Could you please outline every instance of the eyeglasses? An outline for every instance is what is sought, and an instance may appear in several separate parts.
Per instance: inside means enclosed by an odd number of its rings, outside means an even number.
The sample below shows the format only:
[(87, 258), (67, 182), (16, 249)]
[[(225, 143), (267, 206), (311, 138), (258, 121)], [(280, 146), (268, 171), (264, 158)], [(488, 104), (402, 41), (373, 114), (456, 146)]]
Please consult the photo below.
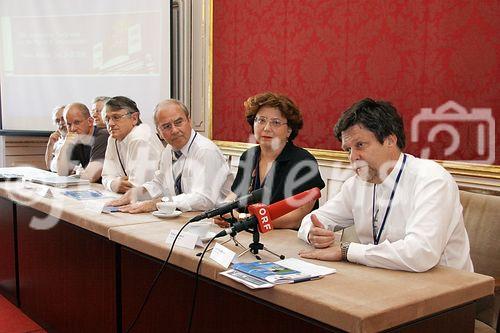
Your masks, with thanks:
[(71, 125), (78, 126), (83, 122), (79, 120), (74, 120), (74, 121), (70, 123), (66, 123), (66, 125), (70, 128), (73, 126)]
[(171, 131), (175, 125), (176, 129), (177, 128), (181, 127), (184, 123), (187, 120), (183, 118), (178, 118), (172, 123), (166, 123), (158, 126), (163, 130), (166, 131)]
[(254, 118), (254, 124), (265, 127), (268, 123), (273, 128), (277, 128), (283, 125), (286, 125), (287, 123), (288, 122), (283, 122), (280, 120), (276, 118), (273, 118), (268, 120), (266, 117), (259, 116)]
[(110, 121), (110, 120), (114, 120), (112, 121), (115, 122), (115, 123), (119, 121), (123, 118), (127, 116), (131, 115), (131, 113), (127, 113), (120, 115), (114, 114), (109, 117), (107, 115), (104, 119), (104, 121), (107, 125)]

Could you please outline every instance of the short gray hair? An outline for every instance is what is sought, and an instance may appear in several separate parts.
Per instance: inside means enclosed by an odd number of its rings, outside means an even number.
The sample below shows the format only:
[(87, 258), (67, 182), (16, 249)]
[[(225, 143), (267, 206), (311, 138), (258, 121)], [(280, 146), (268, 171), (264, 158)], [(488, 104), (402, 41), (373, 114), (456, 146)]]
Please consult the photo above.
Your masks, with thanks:
[(61, 106), (56, 106), (52, 111), (52, 119), (55, 121), (57, 113), (61, 110), (64, 112), (64, 110), (66, 106), (67, 105), (59, 105)]
[(92, 104), (99, 102), (104, 102), (104, 103), (111, 98), (107, 96), (98, 96), (93, 99)]
[(155, 106), (154, 113), (153, 117), (154, 119), (155, 126), (158, 126), (157, 115), (158, 111), (163, 107), (168, 105), (172, 105), (172, 104), (177, 106), (183, 111), (186, 116), (187, 119), (190, 119), (190, 112), (186, 105), (184, 104), (180, 101), (176, 99), (168, 99), (161, 101)]

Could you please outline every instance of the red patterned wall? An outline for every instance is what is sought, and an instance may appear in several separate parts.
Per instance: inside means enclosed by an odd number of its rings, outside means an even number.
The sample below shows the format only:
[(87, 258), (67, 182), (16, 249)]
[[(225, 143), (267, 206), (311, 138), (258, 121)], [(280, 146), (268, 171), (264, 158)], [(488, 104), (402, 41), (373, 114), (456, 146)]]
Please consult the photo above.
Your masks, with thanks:
[[(337, 150), (341, 147), (332, 134), (332, 128), (342, 111), (361, 98), (369, 97), (391, 101), (404, 116), (407, 136), (407, 151), (419, 157), (423, 153), (434, 159), (483, 161), (500, 165), (500, 135), (493, 128), (498, 127), (500, 92), (498, 81), (500, 74), (500, 22), (499, 1), (460, 1), (444, 0), (422, 1), (365, 0), (361, 1), (303, 0), (214, 0), (213, 55), (214, 62), (213, 81), (213, 138), (219, 140), (248, 142), (250, 130), (244, 119), (243, 102), (247, 97), (263, 91), (274, 91), (289, 95), (300, 107), (304, 115), (304, 127), (295, 141), (299, 146)], [(415, 118), (423, 108), (430, 108), (428, 114)]]

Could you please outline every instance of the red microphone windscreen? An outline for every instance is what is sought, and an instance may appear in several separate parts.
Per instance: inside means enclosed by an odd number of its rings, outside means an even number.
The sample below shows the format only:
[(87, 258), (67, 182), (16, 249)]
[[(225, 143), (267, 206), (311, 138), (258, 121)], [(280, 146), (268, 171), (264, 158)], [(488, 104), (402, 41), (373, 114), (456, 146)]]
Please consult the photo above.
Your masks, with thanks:
[(268, 208), (271, 221), (284, 215), (298, 208), (311, 201), (316, 200), (321, 197), (321, 193), (319, 188), (316, 187), (309, 190), (300, 193), (293, 196), (277, 202), (270, 204)]
[(248, 206), (248, 210), (250, 214), (254, 215), (257, 220), (257, 225), (260, 233), (265, 233), (269, 231), (273, 230), (273, 227), (271, 219), (268, 210), (269, 206), (262, 203), (259, 203)]
[(255, 216), (257, 220), (257, 225), (260, 233), (265, 233), (273, 229), (272, 221), (298, 208), (311, 201), (318, 199), (321, 195), (319, 188), (313, 188), (272, 204), (270, 205), (266, 205), (262, 203), (253, 204), (248, 206), (249, 213)]

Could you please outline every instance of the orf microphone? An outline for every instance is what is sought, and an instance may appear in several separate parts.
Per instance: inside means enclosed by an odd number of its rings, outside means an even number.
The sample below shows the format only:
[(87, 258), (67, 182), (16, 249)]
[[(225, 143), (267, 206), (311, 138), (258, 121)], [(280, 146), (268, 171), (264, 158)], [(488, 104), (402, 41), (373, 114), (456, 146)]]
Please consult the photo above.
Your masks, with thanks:
[(269, 205), (269, 206), (261, 203), (248, 206), (249, 212), (254, 215), (241, 221), (234, 223), (232, 227), (219, 232), (216, 237), (222, 237), (229, 234), (233, 235), (241, 231), (257, 225), (261, 233), (267, 232), (273, 229), (272, 222), (273, 220), (285, 215), (311, 201), (316, 200), (321, 196), (320, 190), (318, 187), (302, 192), (293, 196)]
[(261, 204), (255, 204), (248, 207), (249, 212), (258, 218), (259, 222), (259, 228), (262, 233), (272, 230), (272, 227), (266, 226), (268, 221), (272, 221), (296, 209), (301, 207), (305, 204), (314, 200), (317, 200), (321, 195), (320, 189), (316, 187), (274, 203), (268, 206)]
[(191, 222), (199, 221), (203, 219), (210, 218), (228, 213), (235, 209), (240, 208), (244, 208), (251, 204), (261, 201), (263, 195), (264, 189), (262, 188), (254, 191), (244, 196), (238, 198), (232, 202), (224, 204), (220, 206), (204, 212), (198, 215), (191, 219)]

